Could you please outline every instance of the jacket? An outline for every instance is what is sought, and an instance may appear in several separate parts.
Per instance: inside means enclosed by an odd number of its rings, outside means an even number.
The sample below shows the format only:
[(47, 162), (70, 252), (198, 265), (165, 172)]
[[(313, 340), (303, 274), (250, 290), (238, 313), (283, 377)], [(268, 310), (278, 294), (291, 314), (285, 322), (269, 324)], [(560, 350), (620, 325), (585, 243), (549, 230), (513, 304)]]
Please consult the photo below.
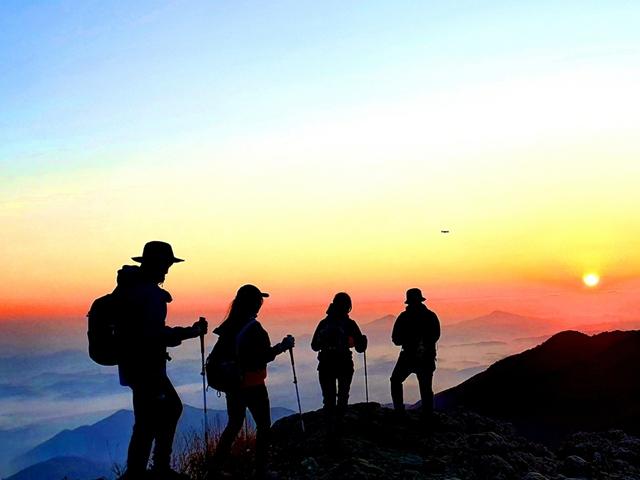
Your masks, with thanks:
[(166, 376), (167, 348), (180, 345), (182, 340), (194, 337), (196, 333), (192, 327), (170, 327), (165, 324), (168, 303), (172, 301), (171, 294), (145, 277), (140, 266), (125, 266), (118, 271), (117, 286), (114, 291), (121, 303), (122, 314), (118, 329), (121, 345), (118, 368), (121, 385), (126, 386), (143, 383), (148, 383)]
[(352, 353), (350, 349), (355, 347), (356, 351), (360, 353), (365, 350), (364, 337), (355, 321), (346, 315), (341, 316), (329, 315), (326, 318), (320, 321), (314, 333), (311, 344), (311, 349), (318, 352), (319, 370), (326, 366), (330, 366), (349, 365), (353, 367)]
[(439, 320), (436, 314), (424, 305), (424, 304), (421, 303), (408, 305), (405, 310), (398, 317), (395, 322), (392, 333), (392, 340), (395, 345), (402, 346), (403, 351), (410, 355), (419, 355), (427, 359), (435, 359), (436, 355), (436, 345), (441, 333)]
[(240, 319), (236, 318), (226, 320), (212, 332), (222, 337), (232, 336), (235, 343), (235, 338), (245, 325), (250, 321), (255, 320), (255, 323), (246, 330), (238, 340), (237, 349), (237, 353), (238, 363), (243, 373), (243, 387), (255, 386), (264, 384), (267, 376), (267, 364), (275, 359), (275, 358), (281, 351), (278, 346), (272, 346), (267, 332), (255, 318), (246, 318)]

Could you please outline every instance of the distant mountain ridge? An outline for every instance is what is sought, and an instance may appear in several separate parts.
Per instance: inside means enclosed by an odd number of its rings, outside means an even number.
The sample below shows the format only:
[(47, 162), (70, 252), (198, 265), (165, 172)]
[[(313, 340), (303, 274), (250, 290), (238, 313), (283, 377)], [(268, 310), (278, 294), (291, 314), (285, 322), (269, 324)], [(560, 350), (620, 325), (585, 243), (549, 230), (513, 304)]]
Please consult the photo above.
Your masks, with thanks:
[(113, 478), (113, 474), (112, 465), (92, 461), (81, 457), (73, 456), (66, 456), (64, 457), (56, 457), (29, 467), (5, 479), (6, 480), (37, 480), (50, 479), (61, 480), (66, 478), (75, 480), (76, 479), (86, 480), (97, 478)]
[[(84, 426), (71, 430), (64, 430), (48, 440), (16, 458), (12, 463), (15, 470), (23, 469), (55, 458), (66, 457), (81, 457), (94, 463), (112, 465), (116, 463), (124, 463), (134, 420), (132, 410), (119, 410), (113, 414), (91, 425)], [(174, 444), (176, 450), (182, 448), (184, 442), (191, 433), (203, 431), (203, 410), (185, 404), (178, 427)], [(208, 417), (209, 426), (214, 431), (220, 431), (226, 425), (227, 417), (226, 411), (220, 410), (208, 410)], [(288, 409), (274, 406), (271, 410), (273, 422), (294, 412)]]
[(510, 421), (523, 432), (537, 438), (553, 440), (571, 432), (621, 428), (632, 433), (640, 433), (640, 376), (637, 372), (637, 366), (640, 362), (640, 331), (613, 331), (590, 336), (576, 331), (565, 331), (555, 335), (539, 346), (496, 362), (486, 370), (457, 386), (436, 395), (436, 407), (447, 410), (462, 407), (492, 417)]
[(442, 343), (460, 343), (484, 341), (508, 341), (520, 337), (541, 336), (539, 335), (556, 333), (558, 329), (554, 320), (525, 316), (499, 310), (495, 310), (489, 314), (443, 326)]
[[(558, 330), (554, 320), (525, 316), (499, 310), (496, 310), (486, 315), (453, 323), (442, 324), (441, 317), (442, 335), (440, 343), (444, 345), (486, 342), (500, 342), (513, 340), (517, 338), (540, 336), (544, 334), (555, 334)], [(386, 315), (378, 319), (361, 326), (362, 331), (374, 342), (387, 343), (391, 341), (391, 335), (396, 316), (392, 315)]]

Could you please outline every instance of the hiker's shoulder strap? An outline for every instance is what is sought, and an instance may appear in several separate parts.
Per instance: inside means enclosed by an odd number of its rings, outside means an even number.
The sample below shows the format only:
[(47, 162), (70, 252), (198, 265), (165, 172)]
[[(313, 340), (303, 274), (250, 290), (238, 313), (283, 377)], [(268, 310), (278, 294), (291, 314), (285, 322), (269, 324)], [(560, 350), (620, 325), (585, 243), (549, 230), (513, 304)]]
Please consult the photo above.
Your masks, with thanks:
[(243, 326), (236, 335), (235, 337), (235, 341), (236, 349), (238, 348), (241, 341), (244, 336), (250, 328), (254, 325), (258, 323), (256, 319), (252, 319)]

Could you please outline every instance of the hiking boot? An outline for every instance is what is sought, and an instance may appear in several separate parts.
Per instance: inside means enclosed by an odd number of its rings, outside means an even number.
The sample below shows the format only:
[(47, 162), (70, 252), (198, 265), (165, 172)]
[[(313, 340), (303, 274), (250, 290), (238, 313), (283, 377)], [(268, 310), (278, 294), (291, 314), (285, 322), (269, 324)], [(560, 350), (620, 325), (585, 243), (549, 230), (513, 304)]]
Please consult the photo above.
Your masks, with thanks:
[(178, 472), (168, 467), (164, 468), (154, 468), (149, 471), (149, 478), (153, 480), (191, 480), (190, 476), (186, 474)]

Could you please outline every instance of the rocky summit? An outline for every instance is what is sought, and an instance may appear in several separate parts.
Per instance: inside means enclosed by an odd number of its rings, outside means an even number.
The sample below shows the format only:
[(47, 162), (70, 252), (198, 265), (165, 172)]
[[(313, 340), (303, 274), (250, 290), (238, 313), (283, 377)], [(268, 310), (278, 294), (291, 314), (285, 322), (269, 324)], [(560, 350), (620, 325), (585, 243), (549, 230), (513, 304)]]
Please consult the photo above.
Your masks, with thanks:
[(435, 403), (439, 410), (463, 408), (494, 418), (498, 418), (513, 423), (526, 437), (557, 444), (569, 434), (581, 431), (606, 431), (610, 429), (621, 429), (640, 436), (640, 377), (636, 369), (640, 361), (640, 331), (613, 331), (590, 336), (576, 331), (564, 331), (555, 335), (537, 347), (498, 361), (487, 369), (457, 386), (436, 395)]
[(435, 414), (431, 422), (425, 423), (417, 411), (408, 411), (406, 417), (400, 417), (392, 410), (375, 403), (351, 405), (344, 419), (341, 441), (327, 441), (326, 431), (327, 423), (322, 411), (304, 413), (305, 434), (301, 430), (300, 417), (296, 415), (284, 418), (275, 423), (273, 429), (272, 469), (282, 479), (366, 479), (501, 480), (551, 480), (572, 479), (625, 480), (640, 479), (640, 440), (618, 430), (599, 433), (578, 433), (570, 436), (557, 448), (553, 450), (519, 436), (510, 424), (497, 421), (463, 410)]

